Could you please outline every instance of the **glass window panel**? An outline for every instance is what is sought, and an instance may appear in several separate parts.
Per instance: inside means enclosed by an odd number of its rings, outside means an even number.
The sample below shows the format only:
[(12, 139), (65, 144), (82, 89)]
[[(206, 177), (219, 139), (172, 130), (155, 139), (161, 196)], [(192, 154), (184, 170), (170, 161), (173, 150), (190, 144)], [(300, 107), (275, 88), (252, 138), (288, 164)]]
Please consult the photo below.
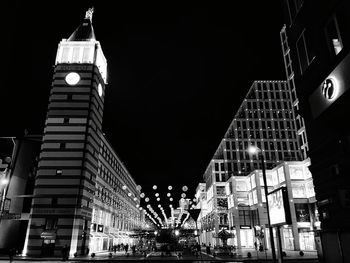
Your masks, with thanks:
[(292, 192), (293, 198), (307, 198), (306, 194), (305, 187), (304, 183), (292, 183)]
[(252, 188), (255, 188), (256, 187), (255, 174), (253, 174), (250, 179), (251, 180), (251, 184)]
[(285, 181), (284, 169), (283, 166), (281, 167), (277, 170), (278, 172), (278, 177), (279, 183), (281, 183)]
[(253, 192), (253, 204), (257, 204), (258, 203), (257, 196), (257, 192), (255, 189)]

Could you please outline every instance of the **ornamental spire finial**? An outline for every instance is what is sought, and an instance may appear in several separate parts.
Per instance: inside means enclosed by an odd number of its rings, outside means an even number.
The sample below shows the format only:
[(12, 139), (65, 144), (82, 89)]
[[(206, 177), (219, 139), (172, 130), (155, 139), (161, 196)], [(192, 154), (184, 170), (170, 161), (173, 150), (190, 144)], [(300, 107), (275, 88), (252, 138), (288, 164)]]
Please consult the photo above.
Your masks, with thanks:
[(95, 7), (89, 8), (87, 12), (86, 10), (85, 19), (90, 19), (88, 20), (92, 21), (93, 11), (94, 13), (94, 8)]

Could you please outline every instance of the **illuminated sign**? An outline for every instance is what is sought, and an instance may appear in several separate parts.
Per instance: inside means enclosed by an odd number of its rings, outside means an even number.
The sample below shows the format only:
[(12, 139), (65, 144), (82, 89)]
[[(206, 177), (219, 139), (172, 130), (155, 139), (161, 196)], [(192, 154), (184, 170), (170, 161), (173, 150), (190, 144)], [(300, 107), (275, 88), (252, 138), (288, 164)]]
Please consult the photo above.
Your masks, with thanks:
[(97, 228), (97, 232), (103, 232), (104, 228), (104, 226), (102, 225), (98, 225)]
[(323, 82), (322, 89), (322, 93), (325, 98), (329, 100), (332, 100), (337, 95), (338, 91), (338, 85), (336, 85), (336, 81), (332, 78), (328, 78)]
[(289, 205), (288, 198), (287, 188), (285, 187), (281, 187), (268, 194), (268, 203), (269, 207), (270, 221), (271, 225), (278, 225), (291, 224), (291, 218)]

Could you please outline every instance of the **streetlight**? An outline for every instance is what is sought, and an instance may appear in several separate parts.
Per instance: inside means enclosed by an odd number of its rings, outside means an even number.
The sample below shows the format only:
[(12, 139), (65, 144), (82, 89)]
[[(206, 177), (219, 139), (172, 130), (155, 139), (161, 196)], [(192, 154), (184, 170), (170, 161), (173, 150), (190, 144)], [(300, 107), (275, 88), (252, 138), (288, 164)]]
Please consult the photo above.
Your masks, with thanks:
[(268, 224), (270, 235), (270, 239), (272, 254), (273, 262), (276, 262), (276, 255), (274, 241), (273, 233), (273, 229), (270, 223), (270, 217), (268, 199), (268, 190), (266, 177), (265, 160), (264, 155), (261, 150), (257, 147), (253, 145), (250, 145), (247, 150), (249, 154), (257, 154), (258, 158), (260, 156), (262, 171), (263, 174), (264, 188), (266, 203), (267, 212)]

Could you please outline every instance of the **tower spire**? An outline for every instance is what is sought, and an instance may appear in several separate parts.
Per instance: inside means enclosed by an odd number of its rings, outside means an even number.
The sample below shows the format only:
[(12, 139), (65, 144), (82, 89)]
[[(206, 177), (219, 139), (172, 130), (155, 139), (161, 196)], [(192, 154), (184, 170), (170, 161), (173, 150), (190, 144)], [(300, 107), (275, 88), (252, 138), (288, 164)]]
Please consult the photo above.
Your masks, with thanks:
[(84, 20), (79, 26), (72, 34), (68, 39), (68, 41), (89, 41), (96, 40), (92, 24), (92, 18), (94, 10), (94, 7), (91, 7), (86, 11)]
[(92, 21), (93, 11), (94, 13), (94, 7), (92, 7), (87, 10), (89, 11), (86, 11), (85, 15), (85, 19), (90, 19), (88, 20)]

